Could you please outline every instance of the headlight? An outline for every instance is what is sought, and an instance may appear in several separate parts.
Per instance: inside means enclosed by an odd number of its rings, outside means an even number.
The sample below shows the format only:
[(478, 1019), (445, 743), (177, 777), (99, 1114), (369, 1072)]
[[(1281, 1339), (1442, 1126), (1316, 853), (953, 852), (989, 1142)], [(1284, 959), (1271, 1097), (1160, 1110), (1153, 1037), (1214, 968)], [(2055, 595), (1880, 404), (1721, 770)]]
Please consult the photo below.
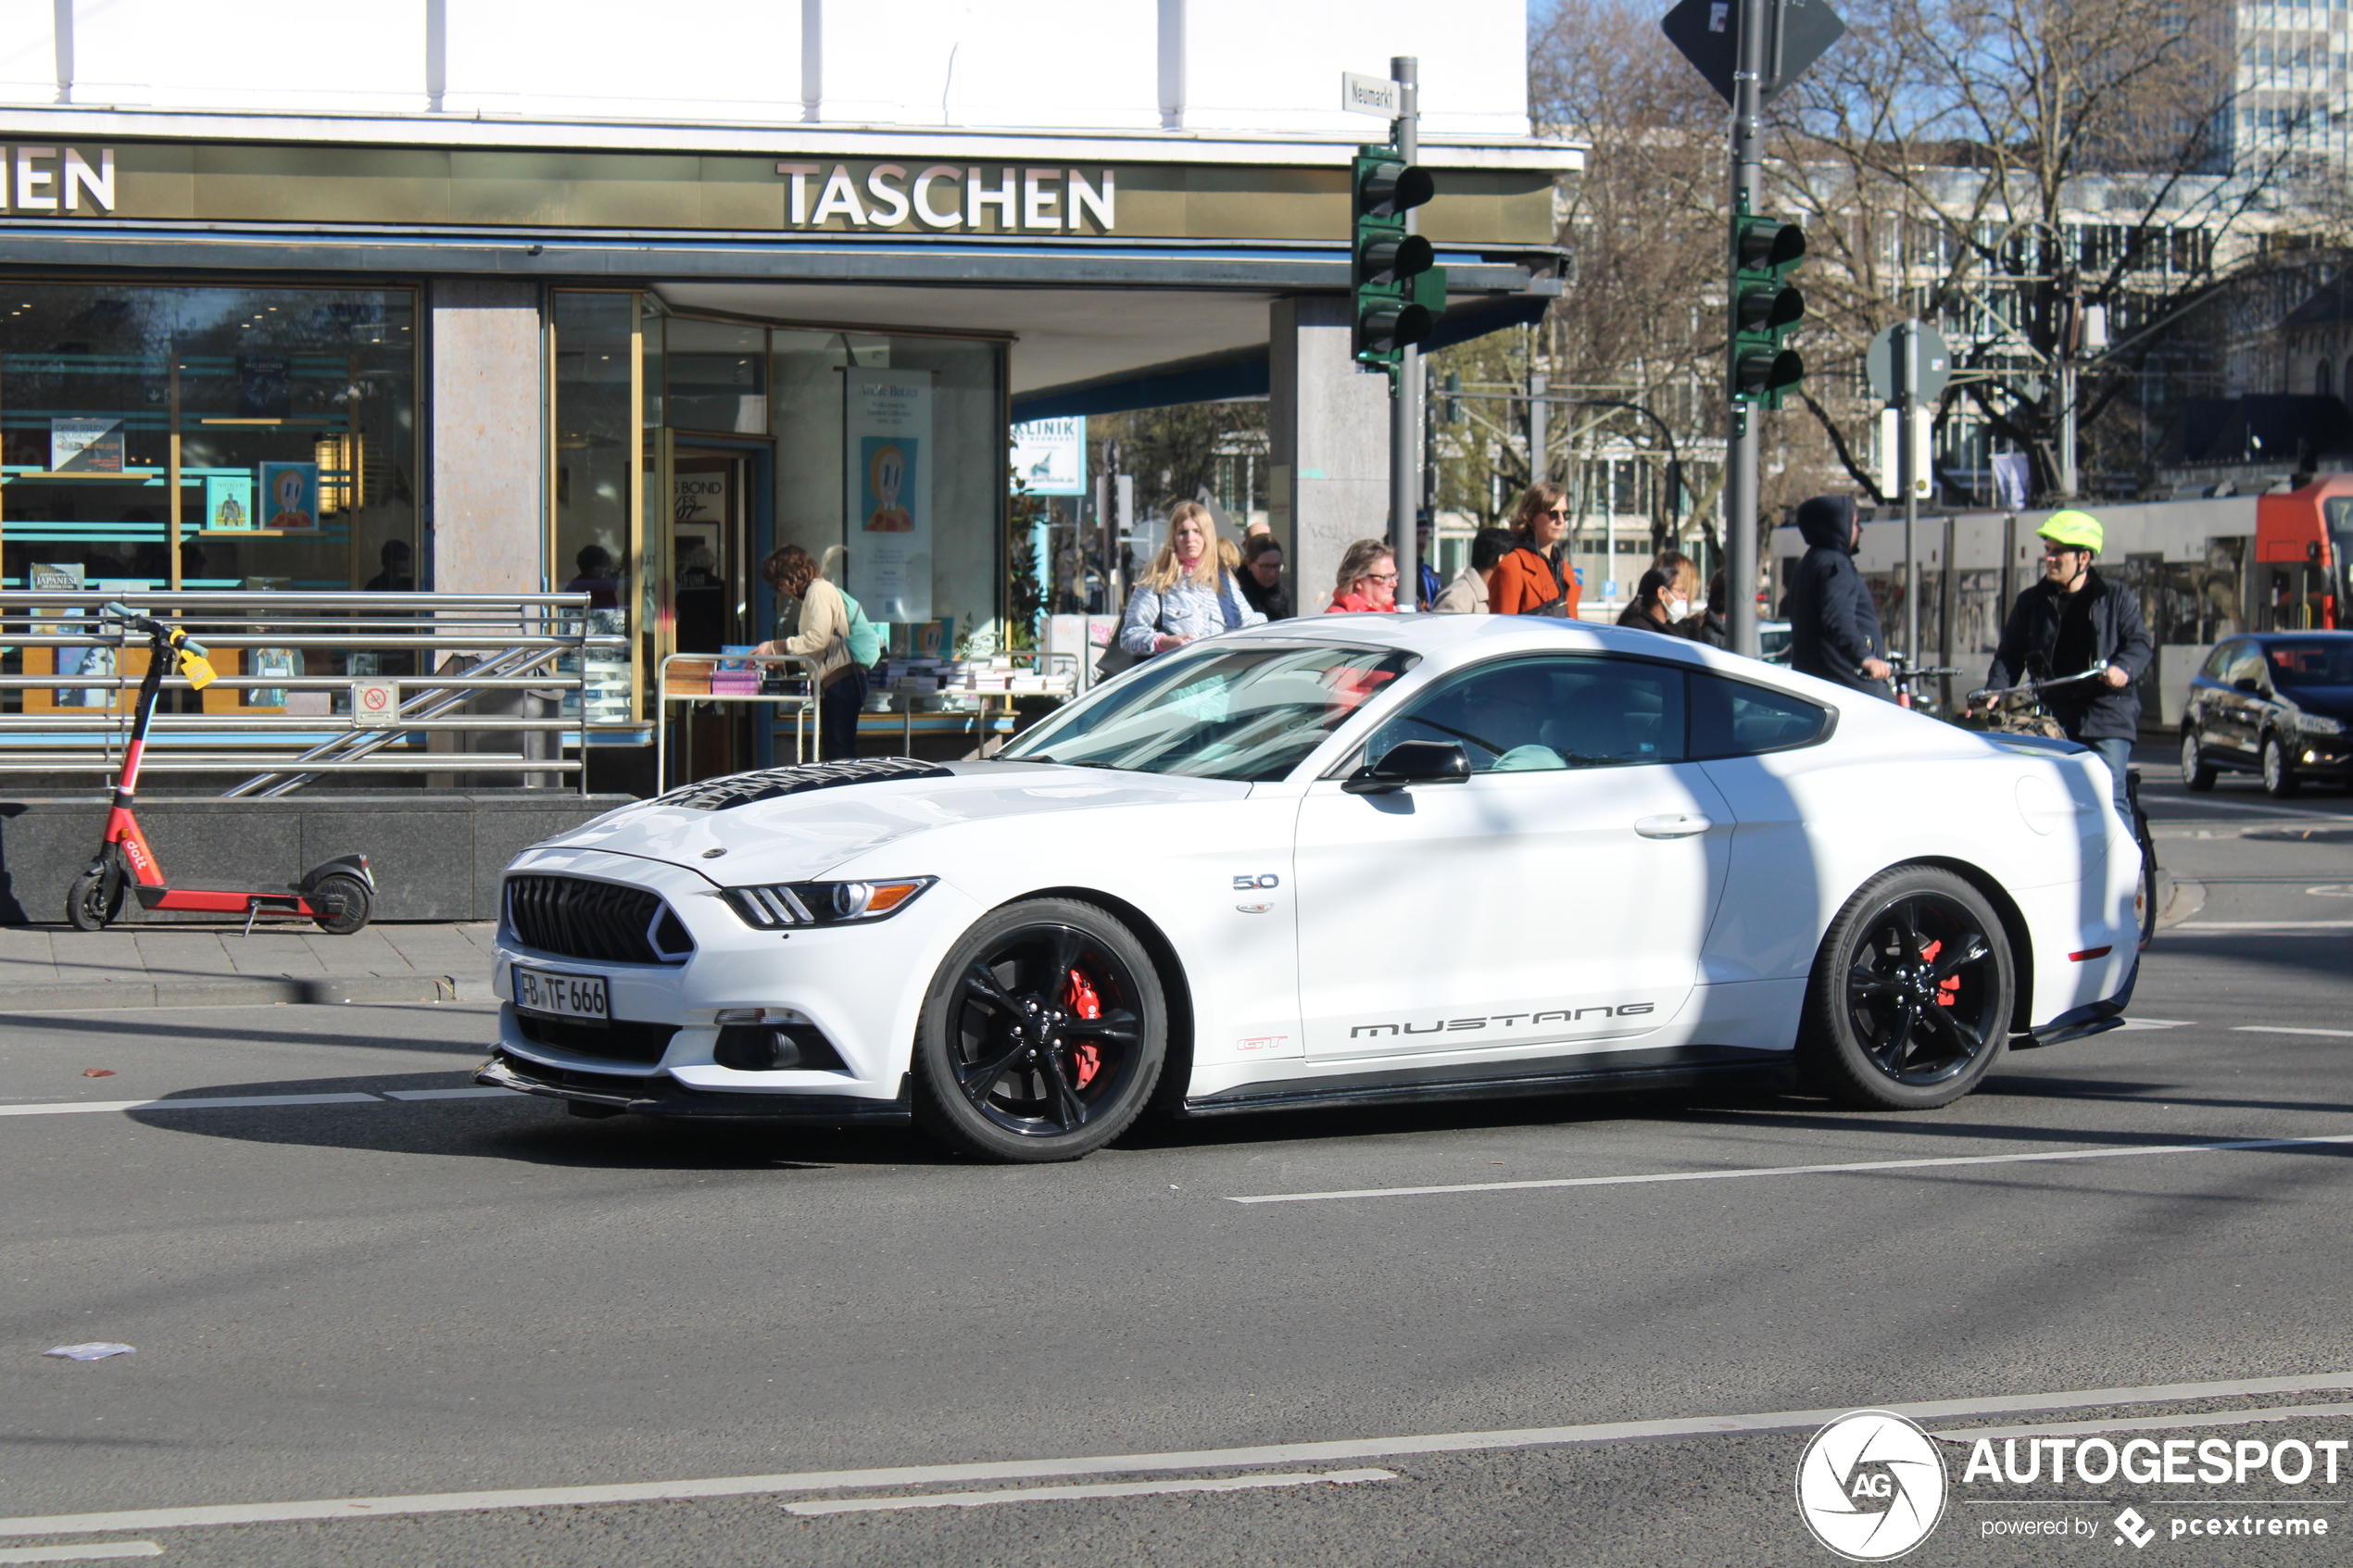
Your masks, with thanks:
[(2335, 735), (2345, 734), (2346, 728), (2344, 721), (2335, 718), (2308, 713), (2299, 713), (2295, 721), (2296, 728), (2305, 734)]
[(864, 882), (815, 882), (725, 888), (722, 894), (746, 923), (761, 930), (827, 926), (880, 921), (902, 909), (937, 880), (929, 877), (887, 881)]

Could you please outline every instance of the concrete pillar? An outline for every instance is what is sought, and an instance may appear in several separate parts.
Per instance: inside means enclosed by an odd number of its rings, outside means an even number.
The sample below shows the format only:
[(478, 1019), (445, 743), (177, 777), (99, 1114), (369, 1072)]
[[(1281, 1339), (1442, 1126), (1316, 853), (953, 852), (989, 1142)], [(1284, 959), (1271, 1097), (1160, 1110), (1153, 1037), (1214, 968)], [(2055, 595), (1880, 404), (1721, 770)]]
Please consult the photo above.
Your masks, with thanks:
[(1360, 372), (1352, 357), (1353, 303), (1345, 295), (1306, 295), (1277, 299), (1270, 307), (1270, 526), (1285, 545), (1299, 613), (1318, 614), (1333, 597), (1333, 577), (1349, 544), (1360, 538), (1387, 537), (1389, 501), (1389, 391), (1385, 376)]
[(535, 282), (494, 279), (443, 279), (430, 284), (431, 366), (433, 583), (435, 591), (463, 593), (542, 592), (544, 544), (543, 469), (546, 461), (540, 289)]

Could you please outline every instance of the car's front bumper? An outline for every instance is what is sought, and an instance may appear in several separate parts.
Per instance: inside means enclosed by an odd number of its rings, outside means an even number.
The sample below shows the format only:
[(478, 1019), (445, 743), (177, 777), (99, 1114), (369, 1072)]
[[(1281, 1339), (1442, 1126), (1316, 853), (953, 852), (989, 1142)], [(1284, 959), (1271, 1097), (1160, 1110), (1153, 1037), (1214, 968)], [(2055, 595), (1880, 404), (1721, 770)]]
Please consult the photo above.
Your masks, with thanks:
[(908, 1092), (903, 1083), (897, 1098), (887, 1100), (814, 1093), (755, 1094), (690, 1088), (666, 1074), (633, 1075), (551, 1067), (500, 1049), (473, 1074), (475, 1084), (640, 1115), (746, 1119), (832, 1124), (905, 1123), (910, 1118)]

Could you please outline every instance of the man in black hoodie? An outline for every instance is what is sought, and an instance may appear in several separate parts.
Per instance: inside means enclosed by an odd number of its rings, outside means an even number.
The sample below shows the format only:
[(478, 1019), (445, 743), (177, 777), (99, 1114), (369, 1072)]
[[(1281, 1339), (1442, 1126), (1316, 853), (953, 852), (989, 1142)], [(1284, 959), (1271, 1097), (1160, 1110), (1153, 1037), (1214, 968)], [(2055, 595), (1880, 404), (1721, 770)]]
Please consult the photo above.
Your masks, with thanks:
[(1796, 511), (1796, 525), (1809, 548), (1797, 566), (1790, 592), (1791, 662), (1795, 670), (1893, 701), (1887, 683), (1893, 668), (1883, 658), (1884, 640), (1876, 608), (1853, 558), (1859, 546), (1859, 522), (1852, 497), (1824, 495), (1801, 503)]

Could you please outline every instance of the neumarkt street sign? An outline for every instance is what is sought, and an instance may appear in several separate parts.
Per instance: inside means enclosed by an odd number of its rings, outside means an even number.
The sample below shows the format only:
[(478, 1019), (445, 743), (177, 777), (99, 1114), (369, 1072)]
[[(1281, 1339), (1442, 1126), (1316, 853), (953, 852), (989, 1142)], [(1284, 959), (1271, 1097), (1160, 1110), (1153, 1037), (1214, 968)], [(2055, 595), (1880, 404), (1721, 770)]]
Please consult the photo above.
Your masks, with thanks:
[[(1813, 64), (1845, 31), (1845, 24), (1826, 0), (1765, 0), (1768, 31), (1762, 99), (1768, 103)], [(1667, 37), (1729, 105), (1733, 102), (1741, 0), (1682, 0), (1663, 19), (1662, 29)]]

